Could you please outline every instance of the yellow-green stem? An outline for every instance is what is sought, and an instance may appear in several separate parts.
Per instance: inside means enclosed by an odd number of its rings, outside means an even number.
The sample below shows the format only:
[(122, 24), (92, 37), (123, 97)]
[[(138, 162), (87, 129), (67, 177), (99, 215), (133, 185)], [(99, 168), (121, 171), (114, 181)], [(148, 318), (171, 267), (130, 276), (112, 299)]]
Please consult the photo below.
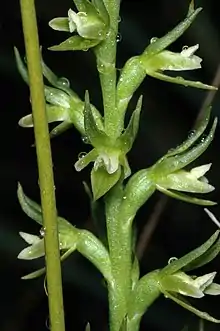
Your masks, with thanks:
[(117, 119), (116, 100), (116, 53), (117, 41), (116, 41), (118, 30), (119, 12), (120, 4), (120, 0), (104, 0), (107, 9), (110, 17), (110, 27), (109, 32), (107, 37), (96, 49), (97, 66), (99, 73), (102, 91), (104, 111), (104, 115), (105, 131), (108, 135), (114, 138), (120, 134), (121, 127), (119, 130), (118, 124), (115, 119)]
[(50, 331), (64, 331), (65, 329), (63, 306), (62, 285), (60, 261), (56, 206), (52, 165), (52, 161), (48, 127), (45, 109), (44, 87), (40, 59), (40, 52), (35, 7), (34, 0), (20, 0), (23, 28), (25, 43), (27, 59), (30, 87), (31, 99), (33, 115), (38, 165), (41, 200), (45, 232), (45, 243), (46, 263), (47, 281), (50, 319)]

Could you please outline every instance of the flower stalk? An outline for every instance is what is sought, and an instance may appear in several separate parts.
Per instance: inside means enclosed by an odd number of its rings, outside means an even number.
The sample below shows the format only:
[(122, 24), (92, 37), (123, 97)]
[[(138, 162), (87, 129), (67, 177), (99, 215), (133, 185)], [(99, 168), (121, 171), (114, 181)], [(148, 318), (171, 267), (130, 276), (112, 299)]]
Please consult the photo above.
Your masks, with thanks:
[(65, 327), (63, 306), (61, 274), (59, 248), (57, 222), (57, 217), (52, 164), (49, 135), (44, 94), (44, 87), (42, 74), (40, 50), (38, 36), (37, 25), (34, 0), (20, 0), (24, 36), (27, 59), (31, 98), (34, 126), (39, 175), (39, 179), (41, 198), (41, 202), (43, 214), (43, 224), (45, 231), (45, 240), (46, 262), (47, 279), (50, 321), (50, 327), (51, 331), (64, 331)]

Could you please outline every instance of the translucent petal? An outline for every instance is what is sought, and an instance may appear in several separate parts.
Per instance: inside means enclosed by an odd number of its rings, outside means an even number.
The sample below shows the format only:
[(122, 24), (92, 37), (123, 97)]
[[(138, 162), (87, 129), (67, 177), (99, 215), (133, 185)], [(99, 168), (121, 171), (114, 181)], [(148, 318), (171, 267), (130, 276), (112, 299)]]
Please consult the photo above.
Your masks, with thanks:
[(39, 236), (34, 235), (27, 233), (23, 232), (19, 232), (20, 236), (30, 245), (38, 243), (40, 240), (41, 242), (41, 238), (39, 238)]
[(44, 244), (44, 239), (41, 239), (36, 243), (28, 247), (27, 247), (20, 252), (18, 256), (18, 259), (22, 259), (29, 260), (35, 259), (41, 257), (45, 255)]

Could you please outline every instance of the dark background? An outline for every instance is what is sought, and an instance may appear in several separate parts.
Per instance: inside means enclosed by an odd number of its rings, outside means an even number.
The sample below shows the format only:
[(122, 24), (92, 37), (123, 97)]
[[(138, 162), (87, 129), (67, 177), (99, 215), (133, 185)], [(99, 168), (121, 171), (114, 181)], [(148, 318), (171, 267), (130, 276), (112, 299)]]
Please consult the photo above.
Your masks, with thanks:
[[(30, 147), (33, 142), (33, 129), (21, 129), (17, 123), (20, 118), (30, 112), (29, 91), (16, 70), (13, 52), (13, 44), (24, 54), (24, 48), (19, 5), (19, 0), (9, 0), (2, 3), (0, 17), (0, 40), (1, 44), (0, 61), (0, 101), (1, 127), (0, 132), (1, 152), (0, 175), (1, 180), (0, 229), (0, 261), (1, 265), (0, 282), (0, 330), (5, 331), (47, 330), (48, 321), (47, 299), (43, 287), (43, 277), (32, 281), (22, 281), (19, 277), (36, 269), (43, 261), (25, 261), (17, 260), (17, 255), (25, 245), (17, 232), (22, 231), (38, 234), (40, 228), (22, 212), (19, 206), (16, 195), (17, 181), (21, 182), (28, 196), (39, 201), (35, 149)], [(144, 93), (144, 102), (139, 133), (133, 149), (128, 157), (134, 171), (149, 166), (170, 148), (175, 146), (185, 139), (193, 124), (206, 96), (207, 92), (166, 83), (147, 77), (131, 103), (131, 107), (140, 93)], [(151, 237), (141, 261), (141, 272), (145, 273), (156, 268), (163, 267), (171, 256), (180, 256), (204, 242), (216, 229), (201, 207), (167, 199), (165, 203), (157, 226)], [(93, 103), (101, 108), (100, 89), (92, 52), (49, 52), (46, 48), (65, 39), (65, 33), (55, 32), (48, 27), (48, 21), (57, 16), (66, 16), (67, 10), (73, 6), (71, 0), (37, 0), (36, 4), (38, 17), (40, 41), (43, 46), (43, 53), (45, 61), (55, 72), (58, 76), (64, 76), (70, 79), (72, 88), (83, 98), (85, 89), (89, 90)], [(152, 37), (163, 35), (186, 16), (188, 0), (172, 0), (140, 1), (122, 0), (120, 32), (122, 38), (118, 45), (118, 68), (120, 69), (128, 58), (142, 52)], [(87, 321), (91, 321), (91, 331), (107, 330), (107, 305), (105, 289), (95, 268), (76, 253), (63, 264), (64, 299), (67, 330), (84, 330)], [(89, 178), (88, 170), (76, 174), (73, 166), (79, 153), (89, 149), (83, 143), (79, 134), (73, 129), (52, 141), (52, 145), (58, 210), (60, 214), (79, 227), (91, 228), (89, 202), (83, 188), (82, 181)], [(220, 30), (218, 1), (197, 0), (195, 5), (205, 7), (192, 26), (170, 49), (179, 52), (183, 45), (201, 44), (198, 55), (204, 59), (202, 70), (183, 73), (189, 79), (200, 80), (210, 84), (215, 76), (219, 64), (220, 46)], [(172, 302), (161, 297), (149, 310), (143, 320), (142, 329), (150, 331), (180, 331), (185, 325), (189, 325), (189, 330), (199, 331), (198, 319)], [(220, 164), (219, 149), (220, 131), (218, 127), (214, 143), (196, 164), (214, 163), (208, 175), (210, 181), (217, 189), (207, 198), (219, 201), (220, 186), (219, 171)], [(149, 220), (150, 216), (161, 201), (161, 195), (156, 193), (138, 214), (137, 223), (140, 234)], [(220, 319), (219, 298), (208, 298), (193, 303)], [(216, 258), (208, 267), (204, 268), (201, 272), (220, 271), (220, 258)], [(214, 99), (212, 117), (219, 115), (220, 103), (218, 92)], [(206, 331), (216, 330), (220, 327), (207, 322), (204, 327)], [(212, 210), (218, 218), (220, 214), (220, 207), (216, 205)]]

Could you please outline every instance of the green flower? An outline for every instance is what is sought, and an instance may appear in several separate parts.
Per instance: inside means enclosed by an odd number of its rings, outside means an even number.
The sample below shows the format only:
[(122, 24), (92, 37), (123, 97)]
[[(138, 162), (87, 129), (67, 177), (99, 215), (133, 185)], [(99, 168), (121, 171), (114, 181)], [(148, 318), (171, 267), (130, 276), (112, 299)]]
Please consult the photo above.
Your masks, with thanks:
[[(76, 250), (84, 256), (97, 267), (97, 268), (102, 274), (107, 282), (112, 282), (111, 265), (109, 254), (107, 250), (101, 242), (90, 231), (78, 229), (72, 225), (62, 217), (58, 216), (57, 219), (58, 228), (59, 246), (61, 253), (61, 261), (65, 260), (68, 256)], [(40, 236), (33, 235), (28, 233), (20, 232), (21, 237), (30, 245), (23, 249), (18, 255), (18, 259), (30, 260), (45, 256), (44, 243), (44, 235), (46, 235), (46, 229), (42, 228), (43, 224), (43, 220), (41, 206), (26, 196), (20, 184), (19, 183), (17, 193), (19, 202), (23, 211), (32, 219), (38, 223), (41, 227)], [(45, 267), (44, 267), (32, 273), (22, 277), (22, 279), (31, 279), (39, 276), (45, 273)]]
[[(19, 253), (18, 258), (19, 259), (30, 260), (45, 256), (44, 241), (44, 237), (43, 239), (44, 234), (41, 232), (45, 232), (42, 229), (40, 232), (40, 236), (38, 236), (23, 232), (19, 232), (20, 236), (25, 240), (25, 242), (29, 244), (29, 246), (25, 248)], [(70, 248), (72, 252), (74, 240), (75, 238), (71, 236), (69, 237), (67, 242), (66, 237), (67, 239), (66, 233), (62, 233), (62, 230), (59, 234), (59, 242), (60, 250), (65, 251), (69, 250)]]
[(89, 153), (80, 155), (79, 159), (75, 164), (75, 168), (78, 172), (85, 168), (89, 163), (94, 162), (94, 165), (91, 174), (91, 179), (93, 195), (95, 200), (101, 197), (117, 183), (122, 173), (125, 178), (129, 176), (131, 172), (126, 155), (131, 148), (136, 137), (138, 131), (141, 107), (142, 105), (142, 97), (139, 98), (136, 108), (133, 113), (126, 129), (117, 139), (113, 139), (107, 135), (104, 131), (99, 129), (92, 113), (88, 93), (86, 93), (85, 97), (84, 120), (85, 133), (89, 141), (93, 148)]
[(131, 325), (137, 325), (147, 309), (160, 295), (162, 293), (165, 297), (170, 299), (201, 318), (216, 323), (220, 323), (220, 320), (213, 317), (207, 313), (199, 310), (191, 305), (184, 297), (202, 298), (205, 295), (220, 295), (220, 285), (213, 282), (217, 272), (213, 272), (197, 277), (193, 275), (188, 275), (188, 272), (196, 269), (205, 265), (214, 259), (220, 253), (220, 244), (219, 231), (216, 231), (204, 244), (179, 259), (175, 258), (171, 258), (167, 266), (160, 270), (156, 270), (145, 275), (137, 282), (130, 299), (128, 311), (128, 320)]
[(77, 34), (62, 42), (60, 45), (53, 46), (48, 49), (53, 50), (59, 51), (72, 50), (86, 50), (97, 45), (106, 38), (109, 28), (109, 16), (107, 10), (105, 6), (104, 1), (100, 0), (96, 1), (83, 0), (79, 1), (78, 0), (74, 0), (76, 6), (79, 12), (77, 13), (70, 8), (68, 12), (68, 17), (60, 17), (52, 19), (49, 23), (49, 26), (55, 30), (68, 32)]
[(139, 171), (131, 177), (126, 186), (124, 192), (126, 208), (132, 211), (134, 215), (137, 211), (137, 209), (141, 207), (149, 197), (151, 195), (157, 190), (171, 197), (188, 202), (201, 205), (214, 205), (214, 202), (197, 198), (191, 195), (188, 195), (181, 192), (196, 193), (200, 194), (204, 193), (208, 193), (214, 190), (213, 186), (209, 184), (204, 175), (210, 168), (212, 164), (208, 164), (193, 168), (188, 171), (184, 168), (188, 166), (203, 154), (213, 140), (215, 131), (217, 124), (217, 118), (215, 118), (212, 126), (208, 134), (203, 136), (209, 122), (211, 107), (208, 107), (202, 118), (196, 124), (193, 130), (185, 141), (176, 148), (172, 149), (152, 166), (146, 169), (143, 169)]
[(29, 244), (29, 246), (25, 248), (19, 253), (18, 258), (19, 259), (31, 260), (34, 259), (41, 257), (45, 255), (44, 245), (44, 241), (42, 237), (23, 232), (19, 232), (20, 236)]
[(216, 87), (201, 83), (201, 82), (185, 80), (184, 78), (180, 77), (172, 77), (164, 74), (163, 71), (179, 71), (192, 70), (201, 68), (201, 63), (202, 59), (194, 54), (198, 49), (199, 45), (197, 44), (190, 47), (184, 46), (181, 52), (177, 53), (167, 50), (167, 47), (180, 37), (192, 23), (202, 9), (202, 8), (194, 9), (194, 1), (191, 1), (186, 19), (182, 22), (166, 35), (161, 38), (152, 38), (149, 46), (145, 49), (144, 53), (140, 56), (140, 60), (145, 70), (147, 75), (169, 82), (187, 86), (195, 87), (205, 89), (214, 90), (218, 89)]
[[(57, 126), (50, 132), (50, 136), (53, 137), (57, 136), (68, 129), (74, 125), (84, 138), (85, 134), (84, 123), (84, 116), (83, 111), (84, 107), (84, 103), (78, 96), (70, 87), (70, 83), (67, 79), (63, 77), (59, 78), (49, 69), (42, 59), (41, 59), (43, 74), (46, 79), (52, 86), (52, 87), (45, 85), (44, 91), (45, 91), (46, 106), (46, 110), (48, 123), (62, 122)], [(15, 47), (15, 56), (17, 65), (19, 72), (26, 83), (29, 84), (28, 72), (26, 67), (23, 62), (17, 49)], [(25, 128), (33, 127), (33, 122), (32, 113), (21, 118), (19, 122), (19, 125)], [(100, 114), (97, 109), (93, 106), (91, 106), (93, 114), (98, 126), (101, 128), (103, 128), (102, 118)]]

